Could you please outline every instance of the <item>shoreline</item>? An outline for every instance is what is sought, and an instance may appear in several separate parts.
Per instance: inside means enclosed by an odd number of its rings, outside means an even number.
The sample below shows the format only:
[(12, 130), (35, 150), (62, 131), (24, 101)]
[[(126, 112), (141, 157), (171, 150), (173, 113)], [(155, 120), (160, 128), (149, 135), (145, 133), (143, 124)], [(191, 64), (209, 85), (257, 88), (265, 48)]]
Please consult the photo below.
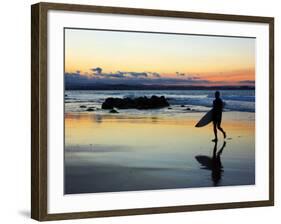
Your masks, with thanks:
[[(74, 112), (65, 112), (64, 116), (66, 120), (68, 118), (73, 118), (82, 116), (89, 117), (95, 117), (107, 119), (134, 120), (139, 120), (143, 119), (146, 120), (153, 119), (157, 119), (163, 121), (163, 122), (171, 120), (191, 121), (192, 119), (196, 123), (210, 110), (204, 111), (200, 111), (188, 110), (177, 113), (173, 112), (169, 114), (170, 113), (152, 113), (154, 112), (158, 112), (163, 109), (140, 110), (130, 109), (128, 114), (128, 110), (119, 110), (118, 109), (119, 113), (110, 113), (110, 110), (94, 111), (88, 112), (90, 111)], [(255, 121), (255, 112), (241, 111), (224, 111), (222, 115), (222, 125), (225, 120), (226, 122), (233, 121), (239, 121), (243, 120), (248, 121)]]

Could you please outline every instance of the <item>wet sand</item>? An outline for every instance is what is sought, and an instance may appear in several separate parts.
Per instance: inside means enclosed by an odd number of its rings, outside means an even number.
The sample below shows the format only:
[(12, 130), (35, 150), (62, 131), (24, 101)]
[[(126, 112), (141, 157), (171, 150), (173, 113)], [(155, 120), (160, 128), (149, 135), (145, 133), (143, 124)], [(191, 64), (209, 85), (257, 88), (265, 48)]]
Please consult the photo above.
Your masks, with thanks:
[(247, 185), (255, 184), (255, 121), (254, 113), (240, 112), (224, 112), (222, 126), (227, 133), (226, 146), (220, 151), (224, 141), (220, 133), (217, 146), (216, 155), (220, 152), (219, 158), (214, 157), (215, 143), (210, 141), (213, 137), (212, 124), (202, 128), (195, 128), (194, 126), (204, 113), (187, 113), (176, 116), (129, 116), (121, 113), (116, 115), (108, 114), (99, 114), (91, 113), (66, 113), (65, 118), (65, 194), (150, 190), (198, 187)]

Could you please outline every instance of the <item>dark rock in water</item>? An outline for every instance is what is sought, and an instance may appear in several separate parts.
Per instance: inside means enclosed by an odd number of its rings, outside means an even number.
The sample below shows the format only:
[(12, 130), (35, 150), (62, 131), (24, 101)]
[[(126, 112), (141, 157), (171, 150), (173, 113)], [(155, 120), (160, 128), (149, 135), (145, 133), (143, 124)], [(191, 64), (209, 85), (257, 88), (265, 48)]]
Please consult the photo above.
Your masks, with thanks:
[(185, 105), (181, 105), (181, 107), (185, 107)]
[(168, 107), (169, 110), (173, 108), (169, 107)]
[(113, 113), (119, 113), (117, 110), (113, 109), (112, 109), (108, 112)]
[(108, 98), (104, 101), (102, 105), (102, 109), (111, 109), (115, 108), (122, 109), (152, 109), (163, 108), (169, 106), (167, 99), (163, 96), (159, 97), (154, 95), (150, 98), (146, 97), (146, 96), (133, 99), (131, 98)]
[(190, 110), (192, 109), (188, 107), (187, 109), (186, 107), (186, 110)]
[(89, 108), (85, 111), (94, 111), (94, 109), (93, 108)]
[(65, 94), (65, 98), (66, 97), (69, 95)]
[(86, 108), (86, 106), (85, 105), (81, 105), (80, 108)]

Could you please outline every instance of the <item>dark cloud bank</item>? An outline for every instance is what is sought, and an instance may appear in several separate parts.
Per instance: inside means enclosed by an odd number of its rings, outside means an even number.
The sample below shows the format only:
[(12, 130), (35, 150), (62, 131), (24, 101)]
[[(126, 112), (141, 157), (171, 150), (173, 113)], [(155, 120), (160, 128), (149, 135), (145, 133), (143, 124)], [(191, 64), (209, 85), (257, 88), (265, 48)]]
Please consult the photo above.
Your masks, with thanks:
[[(136, 89), (134, 90), (143, 89), (200, 89), (204, 88), (209, 89), (215, 87), (210, 87), (211, 82), (207, 80), (202, 79), (196, 75), (192, 75), (181, 73), (176, 72), (176, 76), (179, 78), (169, 78), (161, 77), (160, 73), (152, 72), (132, 72), (118, 71), (114, 73), (102, 73), (103, 69), (99, 67), (95, 67), (90, 69), (92, 73), (87, 75), (83, 74), (79, 71), (72, 73), (65, 73), (65, 87), (67, 90), (76, 89), (102, 90), (111, 89)], [(225, 86), (223, 82), (219, 88), (223, 88), (227, 89), (232, 88), (255, 88), (249, 86), (253, 86), (254, 82), (250, 80), (239, 81), (242, 87)]]

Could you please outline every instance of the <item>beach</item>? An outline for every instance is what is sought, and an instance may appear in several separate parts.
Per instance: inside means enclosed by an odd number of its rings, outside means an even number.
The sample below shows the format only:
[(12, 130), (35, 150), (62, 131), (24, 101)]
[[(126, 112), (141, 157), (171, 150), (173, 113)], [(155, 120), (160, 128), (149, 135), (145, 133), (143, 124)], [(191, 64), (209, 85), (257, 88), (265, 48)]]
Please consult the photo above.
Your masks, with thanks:
[[(211, 141), (213, 137), (212, 124), (201, 128), (193, 127), (206, 112), (194, 105), (188, 106), (172, 105), (172, 110), (162, 109), (141, 111), (135, 110), (120, 110), (118, 114), (111, 114), (107, 111), (98, 110), (91, 112), (70, 110), (74, 105), (70, 105), (66, 110), (65, 117), (65, 194), (113, 192), (126, 191), (171, 189), (182, 188), (224, 186), (249, 185), (255, 184), (255, 112), (227, 110), (223, 114), (222, 126), (228, 135), (225, 141), (220, 133), (217, 145)], [(214, 147), (217, 153), (214, 157)], [(191, 107), (190, 111), (187, 107)]]

